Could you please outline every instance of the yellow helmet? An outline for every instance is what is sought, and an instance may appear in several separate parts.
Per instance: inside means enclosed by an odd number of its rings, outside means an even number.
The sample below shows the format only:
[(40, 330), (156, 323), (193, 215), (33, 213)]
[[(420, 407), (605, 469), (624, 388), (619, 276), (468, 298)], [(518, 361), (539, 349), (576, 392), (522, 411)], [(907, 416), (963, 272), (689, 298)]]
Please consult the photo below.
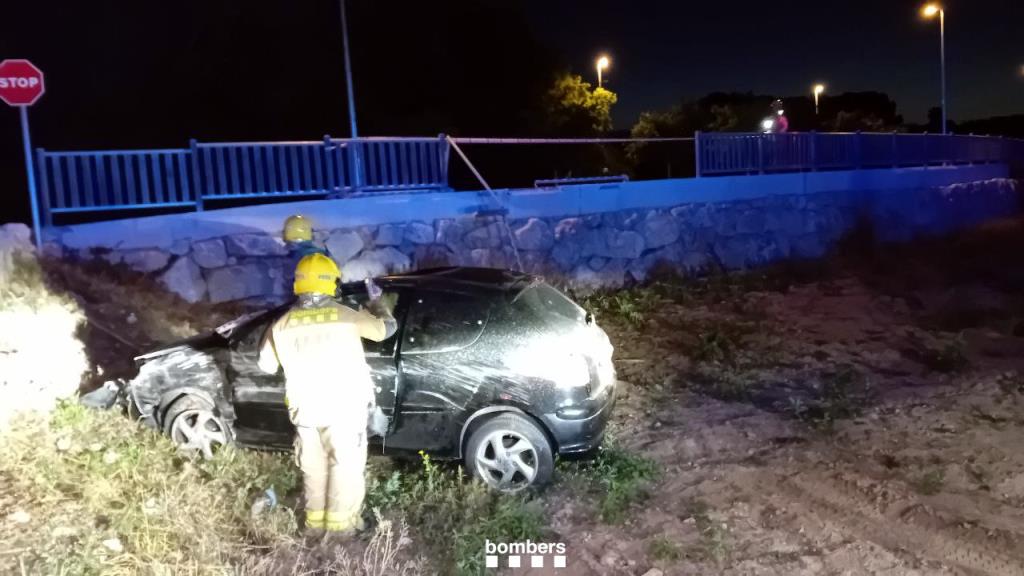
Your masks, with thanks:
[(294, 215), (287, 218), (284, 225), (283, 238), (285, 242), (307, 242), (312, 241), (313, 237), (312, 222), (301, 215)]
[(334, 296), (337, 290), (337, 283), (341, 276), (339, 268), (332, 259), (320, 253), (314, 253), (302, 258), (297, 265), (295, 272), (294, 291), (296, 295), (311, 293)]

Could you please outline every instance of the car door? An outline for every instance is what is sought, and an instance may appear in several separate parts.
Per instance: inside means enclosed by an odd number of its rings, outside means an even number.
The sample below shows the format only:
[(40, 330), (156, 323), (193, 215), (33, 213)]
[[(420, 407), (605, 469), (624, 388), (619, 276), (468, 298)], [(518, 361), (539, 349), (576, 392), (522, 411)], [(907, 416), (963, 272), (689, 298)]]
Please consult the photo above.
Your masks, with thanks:
[(419, 290), (408, 298), (404, 328), (400, 336), (398, 369), (399, 377), (398, 411), (387, 444), (391, 448), (446, 453), (456, 446), (464, 412), (474, 397), (487, 369), (475, 360), (470, 349), (484, 331), (490, 314), (490, 306), (486, 300), (475, 295), (442, 291)]
[[(270, 324), (282, 315), (282, 311), (237, 331), (230, 346), (226, 374), (236, 415), (236, 435), (241, 443), (278, 446), (290, 445), (294, 430), (285, 407), (285, 382), (282, 374), (265, 374), (257, 365), (260, 343)], [(391, 421), (393, 417), (397, 384), (396, 346), (400, 330), (383, 342), (362, 340), (366, 361), (371, 370), (377, 405)], [(357, 309), (365, 305), (367, 298), (365, 289), (360, 291), (350, 286), (341, 302)], [(394, 313), (400, 328), (405, 306), (401, 290), (385, 288), (384, 293), (395, 293), (398, 297)]]
[[(398, 324), (398, 328), (392, 336), (380, 343), (364, 339), (363, 344), (366, 361), (370, 368), (375, 391), (376, 405), (389, 420), (388, 430), (393, 429), (395, 400), (399, 384), (397, 358), (397, 349), (408, 304), (404, 288), (384, 286), (383, 294), (394, 294), (397, 298), (393, 314)], [(350, 290), (342, 302), (354, 307), (362, 307), (366, 305), (368, 298), (365, 290)]]
[(284, 381), (282, 373), (267, 374), (258, 367), (259, 350), (264, 335), (269, 328), (287, 309), (283, 308), (276, 312), (239, 327), (231, 334), (225, 366), (225, 376), (227, 384), (227, 396), (235, 410), (234, 430), (236, 438), (240, 443), (261, 446), (287, 447), (291, 444), (294, 430), (286, 411)]

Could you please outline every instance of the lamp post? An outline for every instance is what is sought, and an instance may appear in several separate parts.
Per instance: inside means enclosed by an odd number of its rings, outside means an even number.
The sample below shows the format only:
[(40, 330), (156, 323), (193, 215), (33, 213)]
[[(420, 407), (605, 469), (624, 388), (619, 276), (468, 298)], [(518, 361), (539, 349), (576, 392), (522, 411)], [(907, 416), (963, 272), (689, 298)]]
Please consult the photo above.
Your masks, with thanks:
[(351, 67), (345, 0), (339, 0), (341, 20), (344, 58), (348, 106), (350, 125), (350, 137), (353, 141), (352, 156), (354, 170), (352, 186), (357, 190), (363, 186), (363, 174), (361, 158), (361, 151), (358, 141), (358, 135), (354, 97), (354, 90)]
[(922, 15), (927, 18), (932, 18), (938, 15), (940, 24), (940, 35), (941, 97), (941, 134), (947, 134), (947, 103), (946, 96), (945, 59), (944, 8), (940, 5), (936, 3), (931, 3), (926, 5), (922, 9)]
[(357, 138), (358, 135), (355, 110), (354, 95), (354, 90), (352, 78), (348, 36), (345, 0), (339, 0), (341, 19), (344, 58), (349, 116), (350, 122), (351, 138)]
[(610, 62), (607, 56), (601, 55), (596, 62), (596, 66), (598, 82), (598, 88), (602, 87), (602, 71), (609, 67)]
[(825, 88), (824, 84), (817, 84), (813, 86), (813, 92), (815, 107), (815, 115), (817, 116), (819, 112), (819, 99), (820, 95), (824, 92)]

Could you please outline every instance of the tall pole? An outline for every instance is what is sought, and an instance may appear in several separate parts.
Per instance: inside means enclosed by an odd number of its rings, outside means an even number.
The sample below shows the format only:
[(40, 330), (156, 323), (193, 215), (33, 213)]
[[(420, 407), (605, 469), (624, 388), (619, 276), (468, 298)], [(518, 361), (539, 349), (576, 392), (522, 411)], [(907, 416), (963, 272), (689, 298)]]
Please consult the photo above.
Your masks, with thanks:
[(357, 191), (361, 189), (363, 184), (363, 172), (361, 160), (361, 147), (358, 141), (358, 135), (351, 64), (349, 46), (345, 0), (339, 0), (343, 38), (344, 62), (345, 66), (348, 108), (350, 123), (350, 136), (352, 142), (353, 179), (352, 188)]
[(599, 63), (597, 67), (598, 87), (601, 88), (602, 86), (602, 68)]
[(35, 240), (37, 250), (41, 250), (42, 244), (40, 220), (35, 176), (31, 150), (31, 144), (27, 110), (28, 106), (19, 106), (24, 153), (26, 166), (27, 179), (33, 223), (33, 229)]
[(350, 123), (350, 137), (354, 139), (358, 137), (354, 98), (354, 90), (352, 78), (346, 15), (345, 0), (339, 0), (341, 16), (341, 21), (343, 36), (344, 64), (345, 66), (347, 91), (348, 107)]
[(940, 74), (941, 78), (941, 105), (942, 111), (941, 115), (942, 127), (942, 134), (947, 134), (947, 110), (946, 83), (945, 44), (944, 21), (944, 9), (940, 9), (939, 13), (940, 23), (940, 50), (941, 70)]

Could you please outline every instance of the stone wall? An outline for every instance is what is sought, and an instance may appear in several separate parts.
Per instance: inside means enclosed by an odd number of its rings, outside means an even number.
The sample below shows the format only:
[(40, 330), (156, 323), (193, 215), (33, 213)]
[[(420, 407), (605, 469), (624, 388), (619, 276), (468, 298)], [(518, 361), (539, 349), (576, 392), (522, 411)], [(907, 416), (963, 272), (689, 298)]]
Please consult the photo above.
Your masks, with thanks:
[[(861, 192), (850, 191), (771, 196), (727, 202), (688, 203), (668, 208), (614, 211), (575, 217), (510, 219), (509, 224), (524, 270), (581, 288), (614, 287), (645, 280), (654, 267), (665, 265), (685, 274), (697, 274), (711, 267), (738, 270), (789, 258), (818, 258), (862, 219), (872, 222), (878, 237), (890, 241), (905, 241), (921, 234), (938, 234), (1017, 211), (1017, 182), (1003, 178), (928, 189)], [(77, 250), (77, 257), (99, 257), (154, 276), (189, 302), (207, 299), (214, 302), (287, 297), (294, 263), (280, 237), (259, 233), (243, 233), (194, 241), (178, 240), (168, 249), (146, 248), (124, 251)], [(516, 268), (516, 260), (504, 222), (494, 217), (463, 217), (316, 231), (316, 240), (327, 246), (348, 280), (422, 268), (447, 265)]]

